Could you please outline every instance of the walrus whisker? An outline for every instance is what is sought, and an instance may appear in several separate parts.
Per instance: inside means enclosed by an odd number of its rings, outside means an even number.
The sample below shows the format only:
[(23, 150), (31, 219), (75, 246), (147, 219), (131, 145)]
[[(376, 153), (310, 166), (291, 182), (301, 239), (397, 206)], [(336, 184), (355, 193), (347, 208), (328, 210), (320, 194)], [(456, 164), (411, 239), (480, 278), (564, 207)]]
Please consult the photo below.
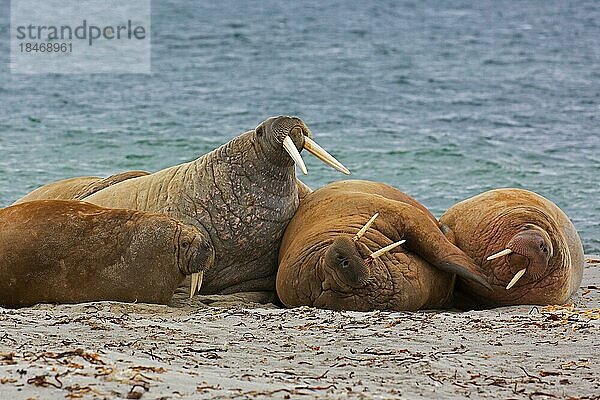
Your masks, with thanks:
[(353, 239), (354, 241), (358, 241), (366, 232), (371, 226), (379, 215), (379, 213), (375, 213), (369, 220), (356, 234)]
[(510, 249), (505, 249), (501, 251), (487, 257), (486, 260), (489, 261), (507, 255), (511, 254), (513, 251)]
[(524, 274), (526, 272), (526, 268), (517, 272), (512, 279), (508, 284), (506, 287), (507, 290), (511, 289), (519, 280)]
[(191, 276), (190, 298), (191, 299), (195, 293), (199, 292), (200, 289), (202, 284), (203, 278), (203, 271), (199, 271), (201, 272), (193, 273)]
[(350, 175), (350, 171), (342, 164), (336, 159), (313, 140), (306, 135), (304, 138), (304, 148), (310, 153), (325, 163), (337, 170), (347, 175)]
[(283, 142), (283, 146), (284, 148), (293, 160), (296, 165), (300, 168), (304, 175), (308, 175), (307, 169), (303, 160), (292, 139), (288, 136), (286, 136)]
[(396, 247), (406, 242), (406, 240), (401, 240), (399, 241), (391, 244), (372, 253), (368, 258), (373, 259), (377, 258), (390, 251)]

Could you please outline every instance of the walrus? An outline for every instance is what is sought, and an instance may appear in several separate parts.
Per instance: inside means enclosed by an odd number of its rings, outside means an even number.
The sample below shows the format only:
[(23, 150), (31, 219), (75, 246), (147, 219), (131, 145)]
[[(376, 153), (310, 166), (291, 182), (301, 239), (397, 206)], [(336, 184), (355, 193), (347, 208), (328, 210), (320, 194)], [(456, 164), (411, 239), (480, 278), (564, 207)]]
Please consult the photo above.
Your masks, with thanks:
[(469, 255), (481, 266), (481, 270), (493, 287), (493, 291), (484, 291), (469, 282), (460, 280), (457, 286), (457, 296), (462, 308), (481, 308), (497, 306), (523, 304), (563, 304), (580, 287), (583, 272), (584, 258), (581, 240), (573, 224), (562, 210), (549, 200), (533, 192), (521, 189), (507, 188), (488, 191), (458, 203), (443, 214), (440, 221), (450, 229), (455, 244)]
[(313, 141), (311, 131), (299, 117), (281, 116), (267, 119), (254, 129), (242, 134), (219, 148), (193, 161), (165, 169), (149, 175), (126, 180), (96, 192), (82, 199), (104, 207), (141, 210), (165, 213), (187, 224), (195, 226), (211, 240), (216, 252), (216, 265), (205, 274), (201, 294), (240, 294), (252, 292), (252, 300), (262, 296), (264, 302), (274, 301), (278, 250), (285, 228), (296, 211), (301, 197), (310, 191), (303, 184), (300, 190), (295, 171), (295, 165), (306, 174), (307, 170), (299, 151), (305, 149), (330, 166), (346, 174), (350, 171)]
[(105, 178), (94, 176), (85, 176), (77, 177), (61, 180), (47, 184), (36, 189), (14, 202), (13, 204), (17, 204), (29, 201), (40, 200), (80, 200), (98, 191), (115, 184), (132, 178), (149, 175), (149, 172), (143, 171), (128, 171), (115, 174)]
[(445, 237), (433, 215), (413, 198), (392, 187), (382, 183), (363, 181), (343, 181), (333, 183), (316, 190), (305, 198), (287, 227), (280, 249), (276, 287), (279, 298), (287, 307), (308, 306), (338, 310), (366, 311), (380, 309), (401, 311), (443, 307), (448, 303), (453, 288), (454, 273), (483, 285), (487, 285), (472, 260)]
[(188, 226), (165, 215), (138, 211), (109, 209), (78, 201), (52, 200), (38, 200), (11, 206), (0, 210), (0, 306), (16, 308), (41, 303), (72, 303), (107, 300), (168, 304), (176, 288), (188, 274), (194, 277), (190, 292), (195, 293), (204, 273), (213, 265), (215, 254), (209, 240), (194, 227)]

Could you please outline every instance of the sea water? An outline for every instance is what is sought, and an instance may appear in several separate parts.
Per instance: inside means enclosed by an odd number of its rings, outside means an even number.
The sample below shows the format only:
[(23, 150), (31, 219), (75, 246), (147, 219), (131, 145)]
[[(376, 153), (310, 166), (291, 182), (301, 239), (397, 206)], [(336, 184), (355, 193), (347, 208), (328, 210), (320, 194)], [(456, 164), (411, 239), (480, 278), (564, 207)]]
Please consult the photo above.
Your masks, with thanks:
[[(152, 75), (121, 74), (67, 75), (18, 75), (8, 72), (8, 0), (0, 3), (0, 206), (5, 206), (45, 182), (80, 175), (106, 175), (135, 168), (152, 171), (194, 159), (276, 114), (299, 115), (313, 131), (315, 139), (354, 172), (352, 178), (384, 181), (416, 197), (438, 216), (455, 202), (496, 187), (518, 187), (533, 190), (556, 202), (572, 219), (580, 233), (587, 253), (600, 253), (600, 3), (596, 1), (383, 1), (361, 2), (337, 1), (157, 1), (152, 3)], [(312, 189), (345, 177), (305, 154), (309, 175), (303, 179)]]

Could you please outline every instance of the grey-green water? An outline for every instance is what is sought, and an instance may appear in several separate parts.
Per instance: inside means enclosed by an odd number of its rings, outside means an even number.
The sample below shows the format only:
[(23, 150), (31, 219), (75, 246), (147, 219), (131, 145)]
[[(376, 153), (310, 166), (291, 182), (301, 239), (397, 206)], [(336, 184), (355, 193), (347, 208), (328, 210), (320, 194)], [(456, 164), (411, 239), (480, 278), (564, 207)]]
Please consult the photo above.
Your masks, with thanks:
[[(486, 1), (330, 2), (230, 1), (208, 2), (168, 1), (154, 2), (152, 20), (152, 75), (57, 75), (21, 76), (8, 73), (8, 1), (0, 0), (0, 205), (7, 205), (30, 190), (49, 181), (77, 175), (106, 175), (126, 169), (155, 170), (198, 157), (272, 115), (295, 114), (303, 118), (314, 131), (315, 138), (353, 171), (353, 177), (387, 182), (417, 197), (437, 215), (457, 201), (494, 187), (519, 186), (541, 193), (555, 202), (571, 216), (582, 237), (586, 253), (600, 253), (600, 127), (600, 4), (595, 1)], [(314, 188), (343, 177), (306, 156), (309, 174), (305, 181)]]

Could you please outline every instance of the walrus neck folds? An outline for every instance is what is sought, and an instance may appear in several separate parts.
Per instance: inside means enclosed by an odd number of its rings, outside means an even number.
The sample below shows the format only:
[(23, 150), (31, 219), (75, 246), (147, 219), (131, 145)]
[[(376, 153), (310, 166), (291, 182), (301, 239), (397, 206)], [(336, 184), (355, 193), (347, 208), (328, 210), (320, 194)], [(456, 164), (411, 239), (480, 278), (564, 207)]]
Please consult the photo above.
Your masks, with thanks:
[(195, 160), (197, 176), (202, 176), (201, 172), (209, 165), (215, 164), (215, 160), (227, 160), (228, 164), (217, 168), (213, 167), (209, 173), (221, 175), (226, 170), (226, 177), (232, 187), (236, 186), (236, 180), (241, 187), (250, 187), (261, 188), (278, 196), (285, 196), (288, 190), (294, 191), (296, 187), (295, 181), (294, 162), (283, 150), (280, 143), (278, 152), (277, 146), (259, 138), (255, 131), (248, 131), (215, 150), (207, 155)]

